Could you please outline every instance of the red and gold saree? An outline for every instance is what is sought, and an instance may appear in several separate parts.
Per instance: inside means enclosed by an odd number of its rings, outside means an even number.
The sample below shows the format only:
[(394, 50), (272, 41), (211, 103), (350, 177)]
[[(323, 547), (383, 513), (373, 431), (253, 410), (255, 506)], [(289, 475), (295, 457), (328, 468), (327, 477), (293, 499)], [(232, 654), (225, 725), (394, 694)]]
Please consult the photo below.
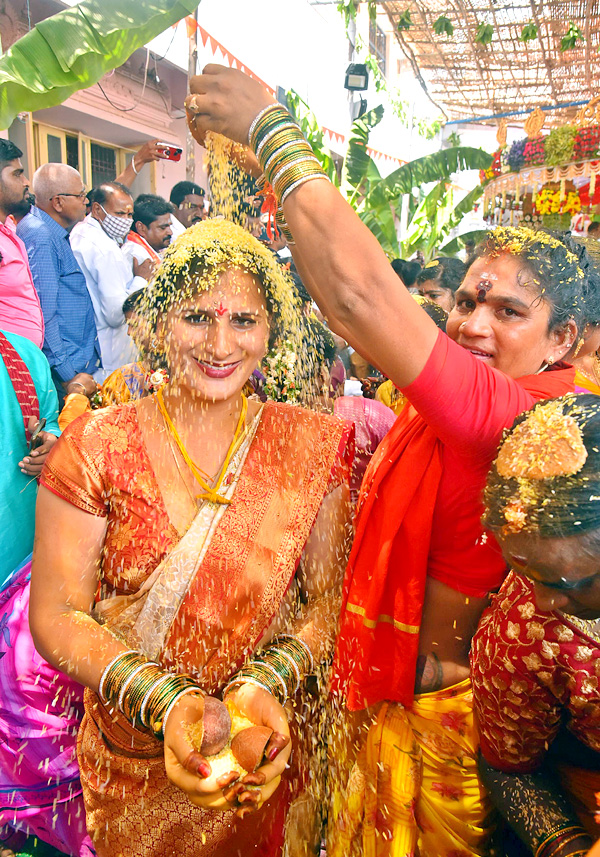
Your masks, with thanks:
[[(107, 516), (108, 522), (102, 565), (101, 596), (95, 615), (133, 646), (173, 670), (191, 672), (206, 691), (216, 695), (230, 676), (250, 656), (275, 618), (293, 581), (300, 558), (325, 494), (348, 478), (348, 429), (339, 420), (288, 406), (267, 404), (255, 419), (247, 439), (231, 461), (225, 483), (231, 504), (216, 508), (205, 504), (181, 541), (170, 523), (140, 433), (135, 407), (130, 405), (85, 415), (68, 429), (45, 471), (43, 483), (50, 490), (92, 514)], [(86, 690), (84, 719), (79, 733), (78, 752), (90, 834), (100, 856), (217, 855), (228, 857), (249, 853), (273, 857), (282, 851), (289, 806), (303, 793), (303, 742), (295, 729), (293, 762), (276, 793), (257, 813), (241, 821), (232, 814), (197, 809), (166, 778), (161, 744), (106, 710), (95, 693)]]

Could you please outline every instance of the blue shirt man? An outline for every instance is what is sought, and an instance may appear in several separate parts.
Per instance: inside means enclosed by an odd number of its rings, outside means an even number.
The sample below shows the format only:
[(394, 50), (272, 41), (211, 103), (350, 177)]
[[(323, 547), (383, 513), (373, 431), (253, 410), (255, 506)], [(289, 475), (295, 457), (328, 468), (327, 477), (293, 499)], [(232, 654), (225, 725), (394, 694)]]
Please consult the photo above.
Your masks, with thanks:
[(81, 373), (92, 375), (100, 366), (100, 353), (92, 303), (84, 276), (71, 249), (69, 234), (72, 227), (84, 218), (87, 196), (80, 174), (74, 169), (64, 164), (46, 164), (38, 169), (33, 178), (33, 189), (37, 203), (17, 227), (17, 233), (25, 244), (35, 287), (40, 298), (45, 326), (43, 350), (51, 367), (53, 379), (62, 398), (65, 386)]

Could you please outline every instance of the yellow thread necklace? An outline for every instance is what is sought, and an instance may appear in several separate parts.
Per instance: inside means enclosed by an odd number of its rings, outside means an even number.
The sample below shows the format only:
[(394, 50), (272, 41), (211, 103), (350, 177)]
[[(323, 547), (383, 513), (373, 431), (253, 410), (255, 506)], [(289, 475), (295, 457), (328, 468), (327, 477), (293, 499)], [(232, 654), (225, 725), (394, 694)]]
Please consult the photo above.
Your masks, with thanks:
[(230, 504), (230, 500), (218, 493), (232, 457), (243, 437), (246, 430), (245, 422), (247, 411), (247, 398), (242, 393), (242, 405), (240, 415), (232, 442), (229, 447), (219, 474), (214, 485), (210, 486), (203, 477), (199, 468), (194, 463), (186, 449), (166, 408), (162, 390), (156, 392), (157, 403), (166, 425), (172, 436), (182, 456), (195, 478), (204, 490), (197, 498), (218, 504)]

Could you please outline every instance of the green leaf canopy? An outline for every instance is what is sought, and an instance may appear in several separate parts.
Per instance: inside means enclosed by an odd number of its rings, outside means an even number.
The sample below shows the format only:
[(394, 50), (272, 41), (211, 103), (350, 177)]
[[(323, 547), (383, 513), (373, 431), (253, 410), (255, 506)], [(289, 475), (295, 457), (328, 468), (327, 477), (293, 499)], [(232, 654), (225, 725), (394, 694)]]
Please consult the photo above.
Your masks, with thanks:
[(61, 103), (76, 91), (90, 87), (106, 73), (124, 63), (135, 50), (196, 9), (199, 0), (83, 0), (79, 4), (38, 23), (30, 32), (13, 44), (0, 59), (0, 128), (7, 129), (19, 112), (47, 108)]

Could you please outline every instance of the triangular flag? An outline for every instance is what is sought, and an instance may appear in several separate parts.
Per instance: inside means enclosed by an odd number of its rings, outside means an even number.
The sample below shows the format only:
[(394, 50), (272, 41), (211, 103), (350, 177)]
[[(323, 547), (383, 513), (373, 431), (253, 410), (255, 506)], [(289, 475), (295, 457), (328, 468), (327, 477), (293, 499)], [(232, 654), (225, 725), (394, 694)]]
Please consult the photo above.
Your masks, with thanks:
[(192, 16), (187, 16), (185, 19), (187, 35), (188, 39), (192, 37), (199, 27), (197, 20)]

